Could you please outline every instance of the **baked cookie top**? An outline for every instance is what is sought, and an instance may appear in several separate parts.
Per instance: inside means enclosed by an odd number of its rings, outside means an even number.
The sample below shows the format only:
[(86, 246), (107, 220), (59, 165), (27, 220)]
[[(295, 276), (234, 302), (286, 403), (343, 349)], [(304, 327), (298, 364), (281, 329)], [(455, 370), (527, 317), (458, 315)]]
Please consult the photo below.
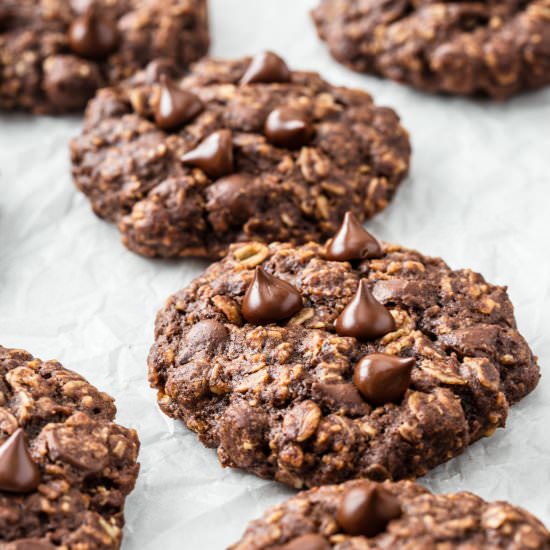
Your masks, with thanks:
[(139, 446), (137, 433), (113, 423), (116, 411), (112, 398), (99, 391), (80, 376), (64, 368), (56, 361), (42, 361), (21, 350), (0, 347), (0, 547), (4, 550), (49, 550), (54, 548), (90, 550), (119, 548), (122, 536), (124, 500), (134, 487), (139, 468), (136, 462)]
[(539, 369), (529, 347), (517, 330), (506, 288), (487, 283), (482, 276), (469, 270), (451, 270), (443, 261), (397, 245), (377, 243), (350, 214), (328, 248), (313, 242), (305, 245), (248, 243), (232, 245), (226, 258), (210, 266), (202, 276), (169, 298), (156, 319), (155, 342), (149, 357), (150, 384), (158, 390), (159, 405), (166, 414), (183, 420), (205, 445), (216, 448), (222, 465), (242, 468), (264, 478), (273, 478), (296, 488), (326, 484), (363, 476), (375, 480), (409, 478), (425, 474), (428, 470), (462, 452), (466, 446), (504, 426), (509, 407), (531, 391), (539, 380)]
[(550, 533), (539, 520), (524, 510), (505, 502), (487, 502), (472, 493), (465, 492), (441, 495), (435, 495), (411, 481), (376, 483), (359, 480), (338, 485), (331, 485), (302, 492), (283, 503), (268, 510), (261, 519), (251, 522), (241, 540), (230, 547), (230, 550), (363, 550), (391, 549), (402, 550), (448, 548), (470, 550), (517, 550), (521, 549), (550, 550)]
[(2, 0), (0, 7), (0, 109), (23, 109), (38, 113), (61, 113), (83, 109), (98, 88), (115, 83), (127, 78), (154, 58), (166, 57), (182, 68), (206, 54), (209, 44), (207, 9), (206, 0)]
[(409, 138), (393, 110), (375, 105), (368, 93), (330, 85), (315, 73), (291, 71), (282, 59), (269, 51), (255, 57), (229, 61), (206, 59), (194, 65), (190, 74), (177, 83), (172, 79), (171, 68), (158, 61), (132, 79), (119, 86), (101, 90), (87, 109), (83, 133), (72, 142), (72, 166), (76, 185), (89, 197), (96, 215), (118, 223), (126, 247), (145, 256), (169, 257), (198, 256), (217, 258), (224, 254), (231, 242), (252, 240), (305, 242), (322, 239), (334, 232), (346, 211), (352, 209), (361, 220), (385, 208), (408, 169), (410, 153)]
[(337, 0), (321, 0), (319, 7), (312, 12), (319, 36), (326, 41), (333, 56), (339, 61), (358, 71), (377, 74), (427, 91), (467, 95), (485, 95), (500, 100), (526, 90), (550, 84), (550, 2), (546, 0), (488, 0), (473, 2), (423, 0), (419, 1)]

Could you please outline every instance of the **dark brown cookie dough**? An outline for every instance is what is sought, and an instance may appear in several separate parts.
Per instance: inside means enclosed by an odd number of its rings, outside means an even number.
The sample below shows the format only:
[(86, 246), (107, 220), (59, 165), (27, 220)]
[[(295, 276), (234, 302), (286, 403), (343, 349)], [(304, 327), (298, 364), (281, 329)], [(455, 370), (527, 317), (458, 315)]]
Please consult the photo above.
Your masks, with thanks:
[[(346, 210), (352, 209), (361, 220), (385, 208), (408, 169), (410, 153), (409, 138), (392, 109), (375, 106), (370, 96), (361, 91), (331, 86), (314, 73), (290, 71), (281, 59), (269, 58), (277, 67), (265, 63), (250, 74), (250, 58), (235, 61), (203, 60), (178, 84), (168, 84), (181, 108), (167, 116), (159, 111), (163, 72), (156, 63), (122, 86), (101, 90), (88, 106), (83, 133), (71, 143), (73, 173), (76, 184), (90, 199), (96, 215), (117, 223), (126, 247), (145, 256), (168, 257), (199, 256), (215, 258), (222, 256), (231, 242), (252, 240), (305, 242), (322, 239), (334, 232)], [(160, 128), (175, 122), (175, 129), (166, 132)]]
[(496, 0), (474, 1), (346, 0), (321, 0), (319, 7), (312, 12), (320, 38), (325, 40), (334, 58), (355, 70), (380, 75), (427, 91), (466, 95), (484, 95), (503, 100), (522, 91), (541, 87), (550, 84), (550, 5), (548, 0)]
[(83, 109), (98, 88), (120, 82), (157, 57), (167, 58), (182, 69), (206, 54), (209, 44), (207, 9), (206, 0), (3, 0), (0, 4), (0, 109), (23, 109), (38, 113), (61, 113)]
[[(283, 503), (268, 510), (261, 519), (251, 522), (242, 539), (229, 550), (379, 550), (383, 549), (402, 550), (429, 550), (444, 549), (485, 550), (546, 550), (550, 549), (550, 533), (539, 520), (524, 510), (505, 502), (487, 502), (472, 493), (464, 492), (454, 494), (434, 495), (421, 486), (409, 481), (379, 484), (362, 481), (353, 481), (342, 484), (326, 486), (302, 492)], [(339, 522), (343, 502), (352, 491), (376, 490), (383, 492), (398, 503), (401, 515), (389, 522), (381, 532), (374, 536), (350, 535)], [(368, 522), (369, 514), (359, 514), (360, 518)]]
[(122, 537), (124, 500), (134, 487), (139, 468), (136, 462), (139, 446), (136, 432), (113, 423), (116, 411), (112, 397), (100, 392), (81, 377), (53, 361), (42, 362), (24, 351), (0, 347), (0, 547), (4, 550), (71, 548), (82, 550), (119, 549)]
[[(158, 390), (159, 405), (168, 416), (181, 419), (207, 446), (216, 448), (222, 465), (242, 468), (264, 478), (272, 478), (296, 488), (326, 484), (363, 476), (375, 480), (413, 478), (461, 453), (470, 444), (504, 426), (509, 407), (531, 391), (540, 379), (536, 360), (518, 330), (506, 289), (486, 282), (482, 276), (469, 270), (452, 270), (440, 259), (427, 257), (415, 251), (386, 243), (373, 259), (354, 262), (325, 260), (325, 247), (312, 243), (304, 245), (247, 243), (231, 246), (228, 255), (188, 286), (169, 298), (156, 319), (155, 342), (149, 357), (150, 384)], [(290, 314), (295, 303), (292, 292), (266, 285), (274, 280), (257, 275), (252, 290), (248, 292), (258, 266), (269, 276), (285, 281), (300, 293), (303, 307), (287, 320), (259, 326), (244, 321), (261, 310), (260, 322)], [(335, 321), (346, 307), (348, 317), (378, 326), (382, 336), (363, 330), (364, 340), (335, 334)], [(362, 280), (359, 307), (351, 304)], [(348, 322), (338, 323), (339, 333), (349, 329)], [(383, 315), (389, 312), (394, 320), (393, 327)]]

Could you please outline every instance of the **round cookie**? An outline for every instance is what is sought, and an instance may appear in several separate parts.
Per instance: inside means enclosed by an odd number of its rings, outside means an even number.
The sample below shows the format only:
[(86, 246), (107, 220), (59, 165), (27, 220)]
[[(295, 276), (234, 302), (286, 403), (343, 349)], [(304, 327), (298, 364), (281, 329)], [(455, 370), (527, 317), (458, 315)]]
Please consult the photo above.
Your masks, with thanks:
[(156, 318), (155, 341), (149, 356), (150, 385), (158, 390), (158, 404), (167, 415), (183, 420), (205, 445), (216, 448), (222, 465), (242, 468), (264, 478), (272, 478), (296, 488), (327, 484), (360, 477), (376, 480), (412, 478), (461, 453), (468, 445), (504, 426), (509, 407), (534, 389), (540, 377), (536, 360), (516, 327), (512, 307), (505, 288), (488, 284), (482, 276), (469, 270), (452, 270), (442, 261), (396, 245), (379, 243), (350, 214), (328, 247), (313, 243), (304, 245), (247, 243), (232, 245), (227, 256), (184, 289), (171, 296)]
[(122, 537), (124, 500), (134, 487), (139, 468), (136, 461), (139, 448), (137, 433), (113, 423), (116, 411), (112, 398), (98, 390), (77, 374), (65, 369), (56, 361), (43, 362), (24, 351), (0, 347), (0, 547), (4, 550), (51, 550), (55, 548), (102, 549), (119, 549)]
[(502, 501), (489, 503), (469, 492), (435, 495), (419, 485), (409, 481), (377, 483), (359, 480), (337, 485), (331, 485), (302, 492), (267, 511), (262, 518), (251, 522), (241, 540), (228, 550), (372, 550), (382, 549), (403, 550), (417, 549), (432, 550), (436, 548), (474, 550), (512, 550), (519, 549), (550, 550), (550, 533), (539, 520), (524, 510)]
[(253, 240), (302, 242), (323, 239), (334, 232), (346, 211), (352, 209), (361, 220), (385, 208), (409, 168), (410, 146), (407, 134), (393, 110), (375, 105), (369, 95), (361, 91), (332, 86), (315, 73), (290, 71), (283, 60), (269, 51), (252, 58), (229, 61), (206, 59), (194, 65), (191, 73), (177, 84), (158, 61), (151, 64), (145, 71), (118, 87), (101, 90), (87, 109), (83, 133), (71, 143), (74, 182), (89, 198), (96, 215), (118, 224), (125, 245), (140, 255), (159, 257), (199, 256), (218, 259), (232, 242)]
[(320, 38), (326, 41), (332, 55), (339, 61), (357, 71), (375, 74), (400, 82), (407, 83), (426, 91), (465, 95), (483, 95), (502, 100), (523, 91), (537, 88), (550, 84), (550, 24), (548, 0), (490, 0), (481, 2), (433, 1), (412, 2), (408, 1), (346, 0), (321, 0), (320, 5), (312, 13)]
[(161, 57), (183, 68), (207, 53), (209, 44), (207, 0), (96, 0), (86, 1), (64, 0), (3, 0), (0, 7), (0, 109), (23, 109), (39, 114), (47, 113), (56, 114), (82, 110), (98, 88), (117, 83), (130, 76), (154, 58)]

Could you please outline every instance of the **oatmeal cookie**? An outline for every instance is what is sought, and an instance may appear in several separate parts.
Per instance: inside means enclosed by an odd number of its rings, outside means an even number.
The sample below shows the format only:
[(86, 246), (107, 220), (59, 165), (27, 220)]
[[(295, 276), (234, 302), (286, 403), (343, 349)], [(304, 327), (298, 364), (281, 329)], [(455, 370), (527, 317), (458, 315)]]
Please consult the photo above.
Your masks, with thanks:
[(113, 423), (116, 411), (112, 398), (98, 390), (77, 374), (65, 369), (56, 361), (43, 362), (24, 351), (0, 347), (0, 547), (4, 550), (45, 550), (76, 548), (80, 550), (119, 549), (122, 537), (124, 500), (134, 487), (139, 468), (136, 461), (139, 447), (137, 433)]
[(541, 87), (550, 84), (550, 0), (486, 0), (482, 1), (388, 0), (322, 0), (318, 8), (313, 11), (313, 16), (320, 38), (327, 42), (330, 51), (337, 60), (357, 71), (371, 73), (412, 85), (422, 90), (465, 95), (482, 95), (501, 100), (523, 91)]
[(158, 392), (158, 404), (167, 415), (182, 420), (207, 446), (216, 448), (221, 463), (299, 488), (363, 478), (376, 480), (413, 478), (463, 452), (468, 445), (504, 426), (510, 406), (533, 390), (539, 379), (539, 368), (530, 348), (517, 330), (512, 307), (505, 288), (487, 283), (482, 276), (467, 269), (452, 270), (443, 261), (400, 246), (375, 241), (349, 213), (341, 229), (326, 246), (310, 242), (306, 245), (249, 243), (233, 245), (223, 260), (210, 266), (202, 276), (169, 298), (156, 318), (155, 341), (149, 356), (149, 382)]
[(0, 4), (0, 109), (23, 109), (39, 114), (47, 113), (56, 114), (82, 110), (98, 88), (115, 84), (125, 79), (154, 59), (160, 57), (182, 70), (205, 54), (209, 45), (209, 38), (206, 0), (3, 0)]
[(251, 522), (241, 540), (228, 550), (379, 550), (383, 549), (404, 550), (466, 549), (471, 550), (550, 550), (550, 533), (539, 520), (524, 510), (505, 502), (487, 502), (472, 493), (464, 492), (440, 495), (435, 495), (419, 485), (409, 481), (377, 483), (359, 480), (305, 491), (268, 510), (262, 518)]
[(195, 65), (189, 75), (177, 83), (157, 61), (132, 79), (119, 86), (101, 90), (88, 107), (82, 134), (71, 143), (74, 182), (89, 198), (96, 215), (118, 224), (125, 245), (139, 254), (156, 257), (199, 256), (218, 259), (232, 242), (254, 240), (304, 242), (326, 238), (337, 228), (346, 210), (352, 209), (361, 220), (385, 208), (408, 170), (411, 144), (394, 110), (376, 106), (366, 92), (332, 86), (313, 73), (293, 71), (273, 52), (264, 52), (255, 57), (229, 61), (206, 59)]

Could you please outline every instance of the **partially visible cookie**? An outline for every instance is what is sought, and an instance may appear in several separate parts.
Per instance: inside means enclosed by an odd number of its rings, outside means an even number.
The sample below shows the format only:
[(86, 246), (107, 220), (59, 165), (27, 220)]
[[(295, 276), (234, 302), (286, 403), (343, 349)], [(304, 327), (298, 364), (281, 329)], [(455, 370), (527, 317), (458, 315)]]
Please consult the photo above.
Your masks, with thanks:
[(268, 51), (254, 57), (230, 61), (206, 59), (193, 66), (190, 75), (176, 83), (160, 62), (154, 62), (144, 71), (118, 87), (102, 89), (88, 107), (82, 135), (73, 140), (71, 147), (74, 181), (89, 198), (96, 215), (118, 224), (124, 244), (137, 253), (157, 257), (203, 256), (218, 259), (232, 242), (253, 240), (302, 242), (323, 239), (334, 231), (349, 208), (362, 220), (385, 208), (408, 171), (410, 154), (409, 138), (392, 109), (376, 106), (366, 92), (332, 86), (315, 73), (291, 71), (280, 57)]
[(113, 423), (116, 411), (112, 398), (99, 391), (80, 376), (64, 368), (56, 361), (42, 361), (21, 350), (0, 347), (0, 547), (4, 550), (49, 550), (54, 548), (88, 550), (120, 548), (122, 536), (124, 500), (134, 487), (139, 468), (136, 461), (139, 447), (137, 433)]
[(160, 408), (169, 416), (183, 420), (207, 446), (216, 448), (221, 463), (299, 488), (363, 477), (379, 480), (417, 477), (464, 451), (468, 445), (504, 426), (510, 406), (529, 393), (540, 379), (536, 360), (517, 328), (506, 288), (492, 285), (471, 270), (451, 270), (443, 261), (397, 245), (379, 243), (349, 214), (343, 226), (326, 247), (312, 242), (305, 245), (248, 243), (233, 245), (223, 260), (210, 266), (202, 276), (169, 298), (156, 318), (155, 343), (149, 357), (150, 384), (157, 389)]
[(38, 113), (60, 113), (82, 110), (98, 88), (119, 82), (145, 66), (150, 60), (161, 57), (180, 71), (207, 53), (209, 42), (207, 0), (4, 0), (0, 4), (0, 109), (23, 109)]
[(524, 510), (505, 502), (487, 502), (472, 493), (464, 492), (451, 494), (435, 495), (419, 485), (409, 481), (381, 484), (359, 480), (337, 485), (326, 486), (303, 492), (268, 510), (263, 517), (250, 523), (242, 539), (230, 547), (230, 550), (419, 550), (453, 549), (472, 550), (550, 550), (550, 533), (539, 520)]
[(355, 70), (380, 75), (427, 91), (466, 95), (484, 95), (503, 100), (522, 91), (538, 88), (550, 84), (550, 5), (548, 0), (494, 0), (474, 2), (442, 1), (423, 2), (363, 0), (321, 0), (319, 7), (312, 12), (319, 35), (327, 43), (331, 53), (339, 61)]

